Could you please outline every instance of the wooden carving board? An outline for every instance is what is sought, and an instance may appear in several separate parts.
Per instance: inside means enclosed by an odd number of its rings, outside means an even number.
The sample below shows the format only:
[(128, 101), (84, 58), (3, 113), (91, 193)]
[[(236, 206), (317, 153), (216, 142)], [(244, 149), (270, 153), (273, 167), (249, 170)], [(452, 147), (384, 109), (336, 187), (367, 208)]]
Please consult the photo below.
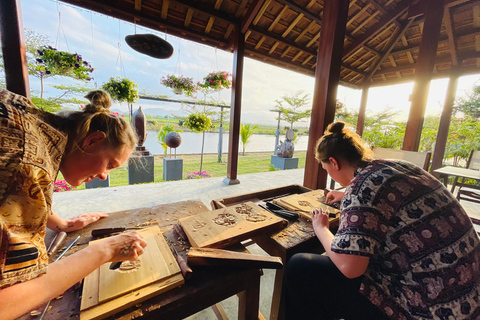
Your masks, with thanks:
[(222, 208), (217, 210), (204, 212), (187, 217), (178, 220), (193, 247), (223, 248), (258, 235), (281, 228), (282, 226), (286, 225), (286, 221), (262, 209), (252, 202), (246, 202), (230, 207)]
[(138, 231), (147, 242), (144, 253), (139, 258), (139, 266), (133, 271), (124, 271), (122, 266), (116, 270), (109, 270), (110, 262), (103, 265), (85, 278), (82, 297), (80, 319), (102, 319), (156, 295), (183, 284), (184, 280), (179, 267), (160, 229), (156, 226), (143, 229)]
[(337, 218), (339, 218), (340, 211), (332, 207), (318, 201), (313, 197), (307, 197), (303, 195), (299, 194), (294, 194), (282, 198), (274, 199), (273, 202), (289, 210), (297, 212), (301, 215), (309, 219), (311, 219), (310, 211), (316, 208), (320, 208), (323, 210), (327, 210), (331, 213), (335, 213)]

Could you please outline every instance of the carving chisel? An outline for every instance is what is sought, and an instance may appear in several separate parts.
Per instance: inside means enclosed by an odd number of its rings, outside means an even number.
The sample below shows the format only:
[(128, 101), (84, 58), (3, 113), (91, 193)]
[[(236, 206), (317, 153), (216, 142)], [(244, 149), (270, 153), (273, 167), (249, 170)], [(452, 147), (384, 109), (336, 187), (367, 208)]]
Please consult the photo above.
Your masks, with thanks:
[(91, 236), (94, 237), (99, 237), (112, 234), (117, 233), (123, 232), (129, 230), (135, 230), (142, 229), (142, 227), (116, 227), (112, 228), (105, 228), (93, 229), (91, 233)]
[(58, 250), (65, 240), (67, 236), (67, 233), (63, 231), (58, 233), (57, 234), (48, 249), (47, 253), (49, 257), (51, 256)]
[[(54, 261), (55, 262), (60, 260), (66, 253), (80, 238), (80, 236), (79, 236), (73, 240), (66, 248)], [(51, 300), (49, 300), (44, 309), (41, 315), (40, 314), (39, 320), (43, 320), (46, 313), (47, 312), (51, 302)]]

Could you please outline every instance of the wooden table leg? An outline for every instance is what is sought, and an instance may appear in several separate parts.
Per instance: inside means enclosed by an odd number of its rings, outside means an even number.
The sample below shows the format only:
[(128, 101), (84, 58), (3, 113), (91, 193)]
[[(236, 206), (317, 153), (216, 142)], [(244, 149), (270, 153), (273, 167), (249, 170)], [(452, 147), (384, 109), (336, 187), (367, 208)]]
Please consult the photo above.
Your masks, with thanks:
[(258, 276), (251, 280), (247, 289), (243, 291), (238, 294), (239, 299), (238, 320), (259, 320), (259, 308), (260, 286), (260, 271)]

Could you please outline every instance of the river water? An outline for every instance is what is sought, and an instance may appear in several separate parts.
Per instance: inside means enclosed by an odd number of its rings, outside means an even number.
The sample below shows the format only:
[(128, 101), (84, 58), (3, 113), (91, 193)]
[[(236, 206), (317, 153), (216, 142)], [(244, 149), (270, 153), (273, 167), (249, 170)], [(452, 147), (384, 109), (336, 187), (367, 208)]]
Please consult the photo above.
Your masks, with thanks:
[[(191, 132), (179, 132), (183, 143), (176, 149), (176, 154), (197, 154), (201, 153), (202, 133), (199, 134)], [(273, 155), (275, 144), (275, 136), (271, 135), (267, 135), (253, 134), (250, 138), (246, 146), (246, 152), (272, 152)], [(154, 131), (147, 131), (147, 138), (144, 145), (150, 153), (163, 155), (164, 153), (163, 148), (157, 140), (158, 132)], [(218, 153), (219, 135), (218, 133), (207, 133), (205, 135), (204, 153)], [(295, 150), (299, 151), (303, 151), (307, 149), (308, 141), (308, 136), (301, 136), (295, 145)], [(228, 153), (228, 148), (229, 140), (228, 133), (223, 134), (222, 151), (224, 153)], [(243, 146), (240, 140), (239, 147), (239, 152), (242, 152)], [(279, 137), (282, 142), (285, 138), (284, 135)], [(175, 151), (172, 150), (172, 155)]]

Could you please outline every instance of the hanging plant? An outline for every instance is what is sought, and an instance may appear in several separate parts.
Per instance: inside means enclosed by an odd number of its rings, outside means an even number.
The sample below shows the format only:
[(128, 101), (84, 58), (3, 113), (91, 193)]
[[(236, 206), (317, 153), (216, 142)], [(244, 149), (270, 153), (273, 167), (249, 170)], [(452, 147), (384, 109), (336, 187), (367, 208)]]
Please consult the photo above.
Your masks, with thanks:
[(203, 82), (202, 87), (211, 88), (217, 90), (225, 89), (229, 89), (230, 88), (232, 84), (231, 77), (232, 76), (229, 72), (225, 71), (215, 71), (217, 72), (212, 72), (207, 75), (204, 79), (204, 84)]
[(192, 96), (197, 91), (197, 87), (194, 83), (192, 78), (185, 77), (181, 75), (179, 76), (171, 75), (166, 76), (168, 77), (162, 77), (161, 84), (168, 88), (172, 88), (175, 94), (181, 94), (185, 93), (186, 96)]
[(206, 131), (211, 128), (212, 124), (212, 122), (210, 118), (204, 113), (193, 113), (186, 117), (182, 125), (183, 126), (189, 129), (194, 132), (199, 133), (205, 131)]
[(73, 54), (68, 52), (60, 51), (50, 46), (46, 46), (36, 50), (36, 64), (35, 69), (43, 75), (54, 75), (54, 74), (73, 77), (80, 80), (84, 80), (88, 81), (92, 79), (91, 74), (94, 70), (90, 64), (79, 55), (75, 53)]
[(138, 89), (137, 91), (138, 86), (132, 81), (127, 78), (113, 77), (106, 82), (102, 85), (102, 89), (109, 93), (111, 97), (114, 101), (120, 102), (124, 102), (133, 103), (137, 101), (139, 97), (138, 94)]

